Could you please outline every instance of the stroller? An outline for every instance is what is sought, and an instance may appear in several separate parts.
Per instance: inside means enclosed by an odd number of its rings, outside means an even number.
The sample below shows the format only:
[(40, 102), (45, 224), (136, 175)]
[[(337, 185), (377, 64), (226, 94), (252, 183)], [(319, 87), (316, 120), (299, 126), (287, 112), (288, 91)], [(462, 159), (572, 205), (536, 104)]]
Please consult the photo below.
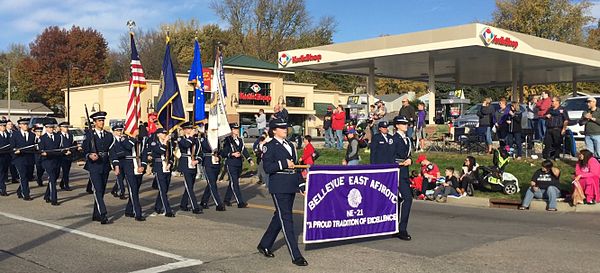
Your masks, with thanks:
[(509, 196), (520, 192), (518, 180), (513, 174), (504, 171), (509, 161), (510, 155), (505, 149), (499, 150), (495, 149), (493, 153), (493, 166), (488, 166), (480, 167), (482, 173), (478, 175), (474, 183), (468, 185), (466, 191), (469, 196), (472, 196), (475, 188), (482, 190), (501, 191)]

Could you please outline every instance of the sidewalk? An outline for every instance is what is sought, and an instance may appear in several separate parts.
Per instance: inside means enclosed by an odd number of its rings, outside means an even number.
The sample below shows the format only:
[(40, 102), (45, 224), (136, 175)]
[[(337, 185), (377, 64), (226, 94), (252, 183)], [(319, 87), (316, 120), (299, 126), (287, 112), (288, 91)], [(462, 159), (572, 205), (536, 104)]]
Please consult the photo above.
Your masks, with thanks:
[[(486, 207), (488, 208), (492, 207), (492, 205), (489, 198), (475, 197), (468, 197), (456, 198), (448, 198), (448, 204), (459, 206), (479, 207), (482, 208)], [(600, 204), (596, 205), (579, 205), (575, 207), (571, 207), (569, 203), (560, 200), (557, 204), (557, 208), (559, 212), (579, 212), (596, 213), (600, 213)], [(546, 211), (547, 204), (545, 200), (533, 199), (535, 200), (531, 203), (529, 211)], [(431, 202), (427, 201), (415, 200), (418, 202)], [(514, 210), (518, 208), (518, 206), (514, 206)]]

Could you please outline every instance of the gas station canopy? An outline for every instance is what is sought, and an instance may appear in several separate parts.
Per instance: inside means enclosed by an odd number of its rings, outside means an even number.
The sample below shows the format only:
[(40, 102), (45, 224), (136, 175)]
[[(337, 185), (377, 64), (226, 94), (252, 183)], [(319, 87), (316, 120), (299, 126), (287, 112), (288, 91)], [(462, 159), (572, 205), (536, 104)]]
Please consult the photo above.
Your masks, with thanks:
[[(300, 70), (368, 76), (371, 83), (374, 76), (379, 77), (430, 82), (430, 85), (436, 82), (473, 86), (511, 86), (520, 89), (523, 85), (600, 80), (600, 51), (545, 39), (476, 23), (464, 25), (392, 36), (385, 36), (371, 39), (279, 52), (278, 61), (280, 69)], [(368, 88), (371, 94), (375, 86), (370, 83)]]

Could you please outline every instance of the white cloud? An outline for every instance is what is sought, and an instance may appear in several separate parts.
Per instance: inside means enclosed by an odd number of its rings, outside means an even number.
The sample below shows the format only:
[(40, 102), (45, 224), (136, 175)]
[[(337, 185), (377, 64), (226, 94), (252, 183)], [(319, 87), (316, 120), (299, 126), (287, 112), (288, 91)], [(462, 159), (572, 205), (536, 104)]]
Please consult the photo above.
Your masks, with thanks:
[[(213, 11), (209, 9), (209, 0), (188, 1), (182, 2), (177, 1), (143, 0), (128, 0), (124, 1), (110, 0), (101, 1), (81, 0), (0, 0), (0, 25), (0, 29), (6, 30), (0, 32), (0, 50), (7, 48), (9, 44), (14, 43), (28, 44), (46, 27), (55, 25), (69, 29), (72, 25), (93, 28), (101, 32), (109, 43), (109, 47), (114, 48), (118, 47), (119, 36), (128, 31), (126, 23), (130, 19), (136, 21), (138, 29), (152, 29), (165, 22), (172, 22), (179, 18), (184, 19), (195, 17), (202, 22), (213, 22), (217, 20)], [(206, 18), (199, 18), (195, 15), (202, 15)]]

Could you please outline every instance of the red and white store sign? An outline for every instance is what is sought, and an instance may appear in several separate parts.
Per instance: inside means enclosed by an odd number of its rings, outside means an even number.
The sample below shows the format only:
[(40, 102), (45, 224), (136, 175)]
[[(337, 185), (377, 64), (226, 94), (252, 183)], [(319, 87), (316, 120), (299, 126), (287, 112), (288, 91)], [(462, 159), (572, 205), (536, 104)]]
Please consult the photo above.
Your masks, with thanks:
[(486, 45), (494, 44), (502, 46), (511, 47), (515, 50), (517, 48), (519, 44), (517, 40), (512, 40), (508, 37), (506, 37), (500, 36), (494, 33), (490, 27), (485, 27), (481, 33), (481, 37)]
[(278, 57), (278, 62), (281, 66), (285, 67), (286, 66), (290, 63), (294, 64), (298, 63), (309, 62), (320, 62), (322, 58), (321, 54), (312, 55), (314, 54), (305, 54), (298, 56), (292, 56), (287, 53), (283, 53)]

